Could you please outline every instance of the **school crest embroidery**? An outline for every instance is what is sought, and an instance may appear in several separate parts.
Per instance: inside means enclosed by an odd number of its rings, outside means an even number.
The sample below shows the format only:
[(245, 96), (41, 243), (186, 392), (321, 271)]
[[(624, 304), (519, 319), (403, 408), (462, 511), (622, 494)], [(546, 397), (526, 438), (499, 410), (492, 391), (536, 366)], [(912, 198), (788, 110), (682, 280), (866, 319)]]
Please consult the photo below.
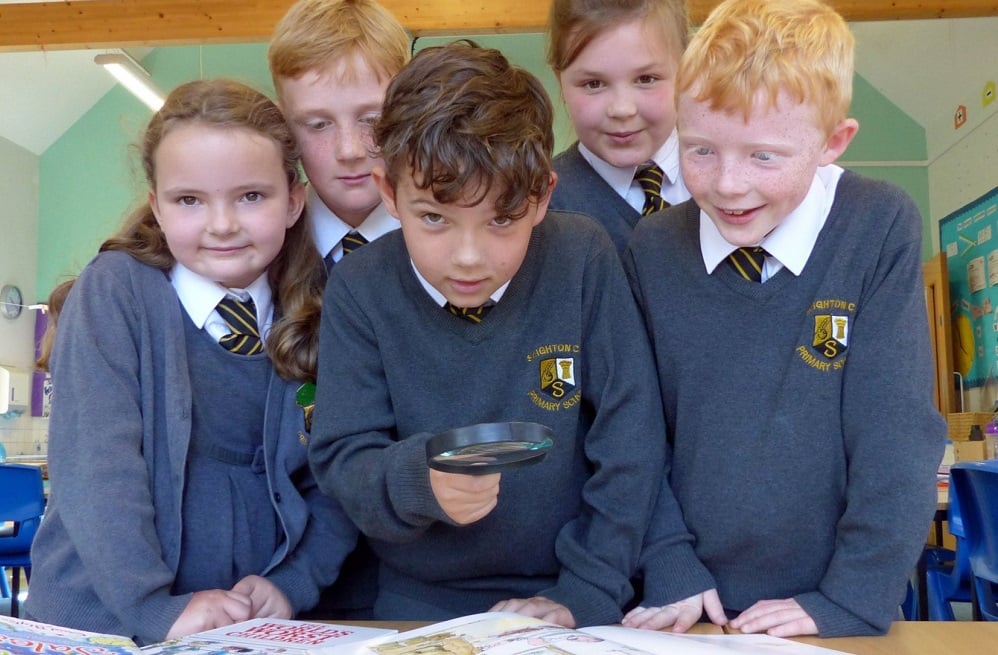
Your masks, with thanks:
[(849, 323), (849, 317), (845, 315), (814, 315), (814, 332), (812, 345), (816, 351), (828, 359), (832, 360), (842, 355), (848, 347)]
[[(303, 410), (305, 431), (310, 434), (312, 423), (312, 417), (315, 405), (315, 383), (308, 382), (301, 385), (296, 391), (296, 404)], [(307, 445), (307, 438), (301, 433), (299, 433), (299, 439), (303, 445)]]
[(553, 399), (560, 400), (576, 388), (575, 375), (575, 365), (574, 358), (550, 358), (540, 360), (540, 390)]

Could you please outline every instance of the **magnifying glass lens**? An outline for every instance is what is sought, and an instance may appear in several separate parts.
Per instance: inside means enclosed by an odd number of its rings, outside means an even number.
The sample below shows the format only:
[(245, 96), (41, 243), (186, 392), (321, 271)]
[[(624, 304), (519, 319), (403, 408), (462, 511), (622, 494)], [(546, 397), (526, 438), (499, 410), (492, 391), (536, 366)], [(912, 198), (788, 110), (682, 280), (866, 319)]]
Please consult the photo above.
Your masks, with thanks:
[(486, 474), (529, 463), (540, 461), (553, 445), (550, 428), (536, 423), (515, 422), (509, 423), (481, 424), (460, 428), (435, 435), (427, 443), (427, 460), (430, 467), (441, 471), (471, 474)]

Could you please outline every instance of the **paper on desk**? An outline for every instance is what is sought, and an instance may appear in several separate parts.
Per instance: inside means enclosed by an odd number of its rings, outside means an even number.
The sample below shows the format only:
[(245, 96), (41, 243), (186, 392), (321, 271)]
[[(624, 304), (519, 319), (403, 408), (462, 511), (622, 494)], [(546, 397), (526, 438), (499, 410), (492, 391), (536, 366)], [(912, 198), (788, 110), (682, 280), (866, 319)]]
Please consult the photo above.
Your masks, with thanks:
[(143, 647), (144, 655), (324, 655), (328, 649), (351, 643), (367, 643), (376, 638), (396, 634), (398, 630), (381, 628), (270, 618), (259, 618), (190, 635), (179, 639)]
[(587, 633), (593, 634), (609, 640), (653, 653), (669, 653), (669, 655), (698, 655), (712, 653), (720, 655), (732, 655), (740, 653), (783, 655), (823, 655), (842, 654), (842, 651), (820, 647), (762, 634), (703, 635), (687, 634), (677, 634), (608, 626), (586, 628)]
[(357, 645), (348, 644), (325, 651), (324, 655), (427, 655), (431, 654), (462, 655), (655, 655), (666, 653), (673, 655), (736, 655), (740, 653), (794, 655), (829, 655), (840, 652), (764, 635), (681, 635), (616, 627), (593, 627), (575, 630), (566, 628), (521, 615), (499, 612), (467, 616)]

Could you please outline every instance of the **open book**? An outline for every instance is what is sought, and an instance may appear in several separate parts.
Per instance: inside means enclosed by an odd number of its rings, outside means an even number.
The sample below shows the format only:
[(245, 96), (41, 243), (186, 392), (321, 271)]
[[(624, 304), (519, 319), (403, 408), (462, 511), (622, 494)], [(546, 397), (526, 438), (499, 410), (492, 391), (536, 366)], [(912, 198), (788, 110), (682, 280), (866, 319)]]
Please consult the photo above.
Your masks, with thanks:
[(0, 655), (49, 655), (57, 653), (61, 655), (132, 655), (139, 652), (137, 646), (126, 637), (89, 632), (4, 616), (0, 616)]
[(252, 619), (238, 624), (193, 634), (179, 639), (143, 647), (140, 655), (325, 655), (333, 648), (344, 644), (361, 643), (396, 634), (398, 630), (360, 626), (352, 626), (318, 622), (277, 619)]
[(289, 655), (325, 655), (332, 647), (350, 643), (361, 643), (396, 634), (397, 630), (280, 619), (256, 619), (140, 648), (126, 637), (77, 630), (20, 619), (0, 617), (0, 655)]
[(721, 655), (755, 654), (792, 655), (833, 655), (842, 652), (763, 635), (682, 635), (609, 626), (570, 629), (513, 613), (486, 613), (468, 616), (365, 642), (346, 644), (332, 648), (327, 655), (662, 655)]
[(842, 655), (839, 651), (763, 635), (682, 635), (609, 626), (569, 629), (513, 613), (483, 613), (464, 617), (401, 633), (391, 629), (278, 619), (257, 619), (141, 648), (125, 637), (76, 630), (0, 616), (0, 655), (662, 655), (740, 655)]

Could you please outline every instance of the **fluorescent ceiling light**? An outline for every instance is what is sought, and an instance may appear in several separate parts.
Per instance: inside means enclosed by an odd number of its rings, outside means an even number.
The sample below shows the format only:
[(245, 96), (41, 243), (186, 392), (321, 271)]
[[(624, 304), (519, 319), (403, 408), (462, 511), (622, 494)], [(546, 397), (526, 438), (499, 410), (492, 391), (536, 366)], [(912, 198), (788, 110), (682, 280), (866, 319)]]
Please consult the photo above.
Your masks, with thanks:
[(156, 87), (149, 74), (140, 64), (126, 53), (124, 51), (97, 55), (93, 61), (102, 66), (124, 86), (145, 104), (155, 111), (159, 110), (163, 105), (165, 97), (162, 91)]

